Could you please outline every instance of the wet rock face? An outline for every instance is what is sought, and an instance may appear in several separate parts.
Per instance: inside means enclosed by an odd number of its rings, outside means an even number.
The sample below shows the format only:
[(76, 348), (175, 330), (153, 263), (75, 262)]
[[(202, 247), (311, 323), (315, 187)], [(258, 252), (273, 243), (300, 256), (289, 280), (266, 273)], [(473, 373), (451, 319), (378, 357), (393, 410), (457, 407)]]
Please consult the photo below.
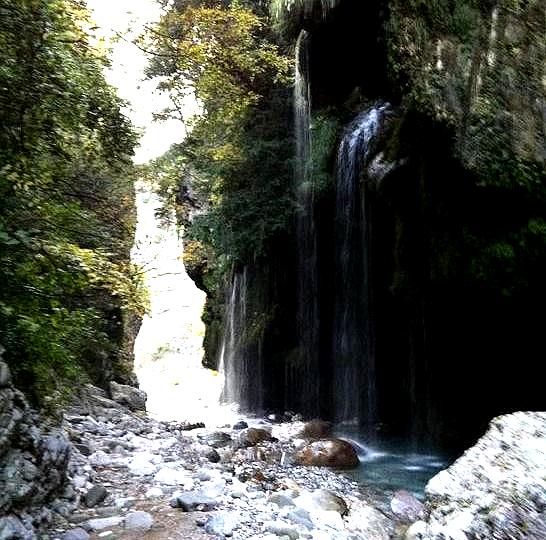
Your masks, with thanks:
[(0, 517), (0, 538), (35, 538), (30, 519), (19, 519), (23, 512), (38, 513), (41, 507), (61, 495), (67, 485), (67, 470), (69, 458), (69, 443), (62, 433), (53, 431), (47, 432), (37, 414), (30, 408), (22, 394), (10, 385), (9, 367), (0, 360)]
[(546, 131), (543, 118), (546, 107), (546, 93), (544, 87), (546, 49), (544, 42), (546, 27), (543, 2), (535, 0), (515, 4), (507, 0), (491, 3), (474, 3), (464, 0), (458, 2), (455, 10), (440, 14), (434, 12), (438, 5), (430, 3), (423, 11), (409, 8), (407, 2), (397, 0), (390, 3), (389, 48), (398, 70), (409, 78), (414, 92), (439, 119), (449, 119), (458, 126), (458, 146), (463, 159), (469, 164), (480, 168), (486, 165), (491, 153), (501, 154), (501, 150), (513, 152), (517, 157), (543, 163), (546, 159)]
[(409, 530), (407, 538), (411, 540), (442, 540), (447, 537), (464, 540), (478, 538), (497, 540), (537, 540), (546, 538), (546, 436), (546, 412), (530, 413), (519, 412), (494, 419), (485, 435), (450, 467), (434, 477), (426, 486), (426, 499), (427, 515), (425, 520), (416, 522)]
[(352, 445), (346, 441), (339, 439), (326, 439), (312, 442), (303, 447), (295, 456), (295, 462), (300, 465), (311, 466), (320, 466), (342, 468), (350, 468), (357, 467), (359, 463), (358, 455)]

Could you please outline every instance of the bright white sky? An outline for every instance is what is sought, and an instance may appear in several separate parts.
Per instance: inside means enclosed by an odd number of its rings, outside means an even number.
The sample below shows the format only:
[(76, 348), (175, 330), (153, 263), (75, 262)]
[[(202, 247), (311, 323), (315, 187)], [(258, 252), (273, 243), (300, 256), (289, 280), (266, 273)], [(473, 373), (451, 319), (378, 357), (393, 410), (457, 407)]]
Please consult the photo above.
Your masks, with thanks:
[(179, 142), (183, 139), (185, 132), (183, 124), (175, 120), (157, 122), (153, 120), (153, 113), (160, 111), (170, 104), (168, 96), (157, 91), (154, 81), (144, 81), (144, 71), (147, 62), (146, 55), (130, 42), (144, 30), (145, 26), (158, 20), (161, 13), (160, 6), (153, 0), (87, 0), (87, 4), (98, 27), (97, 36), (108, 40), (121, 33), (125, 38), (113, 43), (112, 66), (106, 75), (108, 82), (119, 89), (119, 95), (130, 103), (130, 107), (125, 112), (137, 127), (143, 130), (143, 136), (134, 158), (135, 163), (143, 163), (161, 155), (174, 143)]

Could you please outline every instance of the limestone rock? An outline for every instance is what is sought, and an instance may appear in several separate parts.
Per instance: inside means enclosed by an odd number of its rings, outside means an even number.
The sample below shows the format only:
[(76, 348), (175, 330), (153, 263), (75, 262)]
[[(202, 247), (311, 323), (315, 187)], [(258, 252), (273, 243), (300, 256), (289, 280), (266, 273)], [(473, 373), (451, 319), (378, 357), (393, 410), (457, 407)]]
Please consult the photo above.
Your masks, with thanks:
[(123, 521), (123, 517), (119, 516), (111, 516), (113, 517), (98, 518), (90, 519), (86, 524), (88, 529), (92, 531), (101, 531), (113, 527), (119, 526)]
[(82, 528), (78, 527), (78, 528), (73, 529), (66, 532), (61, 536), (61, 540), (90, 540), (90, 535)]
[(193, 486), (193, 481), (190, 476), (188, 472), (183, 469), (177, 469), (169, 467), (163, 467), (155, 474), (154, 479), (155, 481), (161, 484), (173, 486), (182, 485), (189, 489)]
[(464, 539), (485, 538), (493, 540), (540, 540), (546, 538), (546, 412), (519, 412), (494, 419), (483, 437), (449, 468), (441, 472), (429, 481), (426, 488), (427, 517), (410, 528), (407, 537), (418, 540)]
[(214, 509), (217, 505), (218, 501), (199, 491), (192, 491), (175, 494), (170, 502), (171, 507), (181, 509), (185, 512), (190, 512), (198, 510), (205, 511)]
[(290, 506), (294, 506), (295, 504), (292, 498), (287, 493), (279, 492), (271, 494), (268, 500), (271, 503), (278, 505), (279, 507)]
[(306, 445), (296, 454), (295, 459), (296, 463), (300, 465), (311, 466), (322, 466), (344, 468), (351, 468), (359, 466), (359, 461), (357, 453), (351, 444), (346, 441), (339, 439), (327, 439), (312, 442)]
[(207, 533), (222, 537), (228, 536), (232, 536), (234, 530), (240, 525), (241, 519), (240, 515), (235, 512), (219, 512), (208, 519), (205, 525), (205, 530)]
[(305, 492), (295, 499), (295, 504), (300, 507), (311, 512), (324, 511), (334, 511), (342, 515), (348, 514), (348, 507), (343, 499), (331, 491), (324, 489), (318, 489), (313, 492)]
[(30, 521), (23, 523), (19, 517), (25, 513), (42, 515), (41, 521), (47, 520), (50, 514), (42, 511), (43, 507), (64, 494), (68, 483), (67, 470), (70, 452), (69, 442), (63, 434), (46, 426), (37, 413), (30, 408), (23, 395), (12, 386), (8, 367), (0, 360), (0, 449), (0, 535), (1, 540), (36, 538)]
[(409, 523), (412, 523), (420, 519), (424, 516), (424, 506), (415, 496), (408, 492), (403, 490), (398, 490), (394, 495), (390, 502), (390, 506), (393, 513), (396, 516), (402, 521)]
[(26, 528), (19, 518), (12, 516), (9, 516), (0, 518), (0, 540), (36, 540), (37, 538), (33, 531)]
[(285, 536), (292, 540), (298, 539), (300, 535), (294, 526), (281, 521), (273, 521), (264, 523), (265, 530), (274, 534), (278, 536)]
[(146, 404), (147, 396), (144, 391), (134, 387), (111, 382), (110, 385), (112, 400), (127, 407), (133, 411), (146, 411)]
[(146, 531), (150, 529), (154, 524), (154, 520), (152, 516), (148, 512), (140, 511), (137, 511), (129, 513), (125, 519), (124, 525), (126, 529), (135, 530)]

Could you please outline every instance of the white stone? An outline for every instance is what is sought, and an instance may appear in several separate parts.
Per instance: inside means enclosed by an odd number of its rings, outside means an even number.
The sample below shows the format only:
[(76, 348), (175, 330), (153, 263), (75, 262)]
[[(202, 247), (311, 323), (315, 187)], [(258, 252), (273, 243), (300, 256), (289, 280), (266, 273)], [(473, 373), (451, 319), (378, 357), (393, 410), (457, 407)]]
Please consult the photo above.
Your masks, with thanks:
[(133, 475), (141, 476), (145, 476), (150, 475), (155, 473), (158, 467), (154, 462), (155, 454), (146, 453), (139, 453), (135, 454), (128, 464), (128, 468)]
[(95, 531), (101, 531), (101, 530), (117, 526), (123, 522), (123, 518), (120, 516), (112, 516), (114, 517), (100, 518), (96, 518), (88, 520), (87, 525), (90, 530)]
[(165, 485), (174, 486), (182, 485), (185, 489), (189, 490), (193, 488), (194, 484), (193, 480), (187, 471), (182, 469), (176, 469), (168, 467), (163, 467), (154, 475), (154, 481)]
[(131, 513), (126, 516), (125, 520), (124, 525), (126, 529), (135, 530), (148, 530), (152, 527), (154, 523), (154, 519), (149, 513), (141, 511), (137, 511)]
[(153, 487), (146, 491), (145, 496), (145, 497), (150, 499), (153, 498), (158, 498), (164, 495), (162, 489), (156, 486), (157, 487)]
[(426, 533), (427, 527), (426, 523), (422, 521), (417, 521), (408, 528), (405, 535), (405, 540), (421, 540)]
[(109, 466), (112, 461), (111, 456), (101, 450), (95, 452), (90, 455), (88, 459), (90, 464), (96, 467), (100, 466), (102, 467)]
[(319, 511), (315, 511), (311, 513), (316, 525), (318, 521), (320, 525), (325, 525), (334, 529), (340, 531), (344, 529), (344, 524), (343, 519), (339, 513), (333, 510)]

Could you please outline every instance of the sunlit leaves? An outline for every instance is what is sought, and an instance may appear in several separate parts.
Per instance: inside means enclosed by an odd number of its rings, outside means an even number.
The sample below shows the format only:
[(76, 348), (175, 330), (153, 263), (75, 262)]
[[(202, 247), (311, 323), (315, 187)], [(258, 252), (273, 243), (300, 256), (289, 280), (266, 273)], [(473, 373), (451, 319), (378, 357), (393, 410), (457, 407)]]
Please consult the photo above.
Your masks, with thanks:
[(161, 86), (179, 97), (193, 92), (203, 105), (203, 112), (210, 121), (214, 121), (225, 130), (232, 129), (251, 106), (258, 104), (272, 81), (276, 82), (287, 81), (290, 73), (290, 62), (280, 54), (277, 47), (263, 38), (264, 22), (250, 10), (240, 7), (235, 3), (230, 7), (187, 7), (183, 10), (171, 9), (143, 40), (143, 45), (152, 50), (153, 54), (149, 76), (162, 77)]
[(135, 271), (127, 263), (134, 225), (132, 174), (130, 159), (136, 139), (131, 127), (121, 113), (122, 103), (104, 80), (102, 54), (91, 47), (86, 31), (90, 26), (84, 3), (77, 0), (3, 0), (0, 4), (0, 210), (0, 339), (18, 383), (42, 396), (55, 386), (55, 381), (77, 371), (87, 371), (88, 358), (114, 348), (111, 315), (114, 310), (142, 310)]

